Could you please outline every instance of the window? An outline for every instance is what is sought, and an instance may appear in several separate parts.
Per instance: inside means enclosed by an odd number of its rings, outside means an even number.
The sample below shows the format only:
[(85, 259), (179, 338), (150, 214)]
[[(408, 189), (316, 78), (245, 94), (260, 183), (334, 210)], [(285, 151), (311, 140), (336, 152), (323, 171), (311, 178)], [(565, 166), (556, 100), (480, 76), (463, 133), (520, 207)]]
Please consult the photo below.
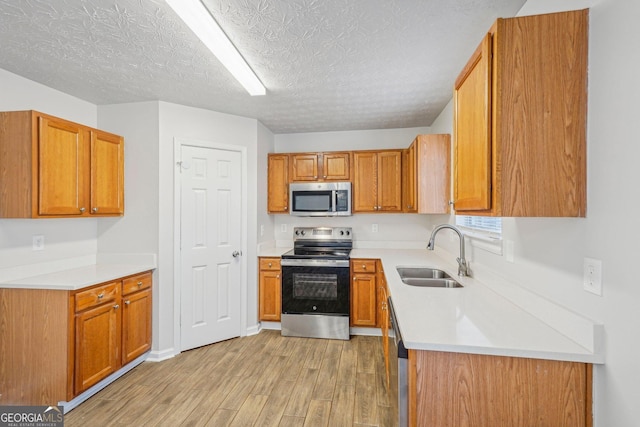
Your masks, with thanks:
[(464, 235), (470, 238), (470, 243), (475, 247), (500, 255), (502, 254), (502, 218), (475, 216), (460, 216), (456, 215), (456, 225), (463, 229)]
[(502, 218), (475, 216), (464, 216), (456, 215), (456, 225), (467, 228), (483, 232), (491, 236), (500, 237), (502, 232)]

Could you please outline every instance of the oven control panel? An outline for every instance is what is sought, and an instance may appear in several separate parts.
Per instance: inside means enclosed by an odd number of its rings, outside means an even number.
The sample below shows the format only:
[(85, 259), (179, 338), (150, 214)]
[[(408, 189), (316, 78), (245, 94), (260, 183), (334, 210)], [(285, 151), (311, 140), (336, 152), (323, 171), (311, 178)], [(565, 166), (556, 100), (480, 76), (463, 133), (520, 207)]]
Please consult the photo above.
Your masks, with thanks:
[(294, 227), (294, 241), (299, 239), (324, 241), (329, 240), (333, 241), (338, 240), (353, 240), (352, 227)]

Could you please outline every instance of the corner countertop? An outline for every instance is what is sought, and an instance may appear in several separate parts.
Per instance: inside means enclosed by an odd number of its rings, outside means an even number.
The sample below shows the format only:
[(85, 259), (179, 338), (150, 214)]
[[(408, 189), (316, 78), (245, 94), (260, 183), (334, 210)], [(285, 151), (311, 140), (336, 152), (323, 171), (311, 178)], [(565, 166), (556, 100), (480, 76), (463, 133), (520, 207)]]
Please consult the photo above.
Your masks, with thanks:
[(0, 288), (29, 289), (40, 289), (72, 291), (147, 271), (156, 269), (156, 259), (154, 254), (146, 254), (142, 256), (136, 255), (108, 256), (97, 258), (90, 258), (59, 262), (63, 268), (57, 269), (51, 266), (37, 265), (30, 266), (31, 275), (12, 274), (16, 277), (0, 277)]
[[(579, 344), (545, 322), (477, 280), (466, 277), (456, 277), (456, 271), (433, 252), (422, 249), (399, 250), (395, 249), (353, 249), (351, 258), (372, 258), (381, 259), (388, 287), (405, 347), (409, 349), (481, 354), (594, 363), (603, 363), (603, 355)], [(430, 288), (410, 286), (403, 283), (396, 269), (399, 266), (418, 266), (439, 268), (447, 272), (462, 284), (463, 288)], [(600, 329), (594, 326), (593, 330), (596, 334)]]

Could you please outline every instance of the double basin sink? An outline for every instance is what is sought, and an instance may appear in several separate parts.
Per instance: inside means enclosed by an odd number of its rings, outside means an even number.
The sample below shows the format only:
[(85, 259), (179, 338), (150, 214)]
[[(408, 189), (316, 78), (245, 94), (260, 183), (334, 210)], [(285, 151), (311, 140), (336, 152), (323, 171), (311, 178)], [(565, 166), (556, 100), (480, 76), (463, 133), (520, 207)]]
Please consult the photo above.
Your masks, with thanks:
[(413, 286), (443, 288), (460, 288), (463, 286), (445, 272), (442, 270), (426, 267), (396, 267), (397, 270), (403, 283)]

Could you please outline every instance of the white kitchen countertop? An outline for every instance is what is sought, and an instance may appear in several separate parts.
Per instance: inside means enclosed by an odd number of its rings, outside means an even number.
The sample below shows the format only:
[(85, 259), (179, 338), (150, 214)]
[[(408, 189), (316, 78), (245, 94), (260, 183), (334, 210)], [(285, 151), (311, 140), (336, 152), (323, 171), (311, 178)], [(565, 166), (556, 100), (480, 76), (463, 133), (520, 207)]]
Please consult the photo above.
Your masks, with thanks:
[(143, 272), (156, 269), (156, 255), (150, 254), (138, 255), (129, 255), (115, 256), (111, 255), (96, 259), (94, 258), (94, 263), (85, 264), (86, 259), (71, 262), (71, 268), (49, 271), (52, 268), (43, 268), (37, 265), (31, 267), (32, 275), (12, 278), (3, 277), (0, 281), (0, 288), (44, 289), (72, 291)]
[[(442, 351), (570, 361), (593, 363), (603, 363), (603, 355), (579, 344), (503, 296), (473, 278), (461, 278), (457, 276), (457, 268), (447, 264), (433, 252), (422, 249), (399, 250), (395, 249), (353, 249), (351, 258), (370, 258), (381, 259), (404, 345), (407, 349)], [(396, 269), (397, 266), (418, 266), (439, 268), (447, 272), (462, 284), (464, 288), (431, 288), (410, 286), (403, 283)], [(594, 326), (593, 334), (602, 330)], [(600, 338), (595, 336), (593, 341), (597, 342)]]

